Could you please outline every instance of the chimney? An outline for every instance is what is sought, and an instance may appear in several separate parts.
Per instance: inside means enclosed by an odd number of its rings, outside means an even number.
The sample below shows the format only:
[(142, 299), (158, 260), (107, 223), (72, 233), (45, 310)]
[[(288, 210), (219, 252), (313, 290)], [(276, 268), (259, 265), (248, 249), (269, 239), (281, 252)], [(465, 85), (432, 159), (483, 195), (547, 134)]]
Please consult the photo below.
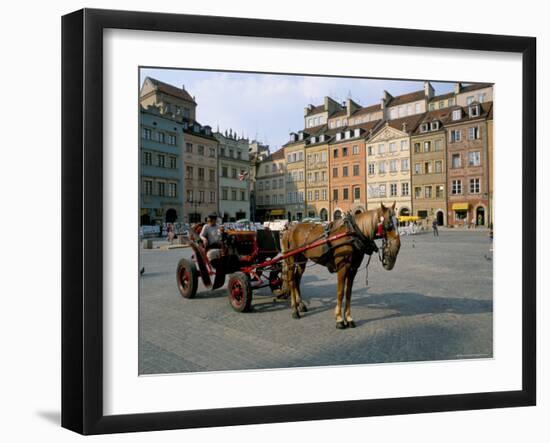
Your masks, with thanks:
[(308, 105), (308, 106), (304, 108), (304, 117), (308, 115), (311, 110), (312, 110), (314, 106), (311, 104)]
[(393, 98), (391, 94), (388, 91), (384, 90), (384, 94), (381, 100), (381, 109), (384, 110), (389, 101)]
[(403, 132), (407, 132), (407, 123), (405, 122), (403, 122), (402, 126), (402, 130)]
[(425, 81), (424, 84), (424, 92), (425, 96), (427, 99), (431, 99), (434, 95), (434, 90), (430, 82), (429, 81)]
[(462, 88), (462, 84), (459, 82), (458, 82), (454, 84), (454, 92), (455, 94), (459, 94), (460, 93)]
[(355, 103), (351, 98), (348, 98), (345, 103), (346, 109), (346, 113), (348, 118), (358, 109), (361, 107)]

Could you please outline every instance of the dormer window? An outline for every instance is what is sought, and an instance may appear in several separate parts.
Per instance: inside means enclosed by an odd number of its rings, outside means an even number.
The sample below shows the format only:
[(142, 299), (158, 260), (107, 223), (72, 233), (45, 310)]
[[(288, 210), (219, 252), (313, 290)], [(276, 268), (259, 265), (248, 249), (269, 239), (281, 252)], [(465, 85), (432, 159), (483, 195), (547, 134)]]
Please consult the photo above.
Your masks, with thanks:
[(297, 141), (297, 134), (295, 133), (290, 133), (290, 141), (293, 142)]
[(310, 143), (313, 144), (317, 143), (316, 142), (316, 137), (314, 136), (313, 135), (310, 139)]
[(435, 131), (439, 129), (439, 122), (437, 121), (433, 121), (435, 122), (431, 122), (430, 126), (430, 130), (433, 131)]
[(336, 140), (339, 141), (340, 141), (342, 137), (342, 133), (336, 133)]
[(319, 138), (320, 143), (321, 142), (324, 142), (325, 140), (325, 134), (321, 134)]
[(348, 139), (346, 138), (351, 138), (351, 130), (346, 130), (345, 133), (345, 138)]
[(421, 126), (421, 132), (427, 132), (428, 130), (428, 125), (427, 123), (423, 123)]
[(198, 132), (196, 133), (200, 132), (200, 128), (198, 124), (195, 124), (193, 128), (194, 132)]
[(359, 137), (360, 135), (360, 130), (361, 129), (357, 128), (355, 129), (354, 130), (354, 137)]
[(462, 113), (461, 109), (457, 109), (453, 111), (452, 116), (452, 120), (460, 120), (462, 117)]
[(479, 106), (475, 105), (476, 106), (470, 106), (469, 111), (470, 118), (471, 117), (478, 117), (480, 114), (479, 110)]
[(302, 132), (300, 132), (298, 136), (298, 138), (301, 142), (304, 138), (304, 133)]

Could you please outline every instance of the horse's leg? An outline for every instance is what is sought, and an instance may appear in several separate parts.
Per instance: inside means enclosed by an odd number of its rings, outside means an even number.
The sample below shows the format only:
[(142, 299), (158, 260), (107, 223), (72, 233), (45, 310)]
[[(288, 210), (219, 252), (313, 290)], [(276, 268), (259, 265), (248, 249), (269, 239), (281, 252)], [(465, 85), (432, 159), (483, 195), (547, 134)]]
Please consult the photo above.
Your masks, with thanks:
[(337, 294), (337, 301), (335, 310), (336, 326), (339, 329), (345, 329), (346, 325), (342, 317), (342, 304), (344, 293), (344, 288), (347, 275), (350, 267), (349, 263), (345, 263), (347, 264), (341, 266), (337, 274), (338, 279)]
[(296, 266), (294, 257), (289, 257), (287, 260), (287, 276), (286, 276), (291, 303), (291, 312), (292, 318), (301, 318), (297, 308), (296, 299)]
[(300, 263), (296, 265), (296, 269), (295, 280), (296, 284), (295, 288), (296, 300), (296, 306), (299, 312), (307, 312), (307, 307), (303, 302), (301, 298), (301, 290), (300, 286), (302, 277), (306, 267), (305, 261), (307, 260), (304, 256), (299, 258)]
[(352, 266), (349, 271), (347, 275), (346, 282), (345, 294), (346, 298), (345, 313), (345, 321), (347, 325), (352, 328), (356, 326), (351, 316), (351, 302), (353, 282), (357, 272), (357, 269)]

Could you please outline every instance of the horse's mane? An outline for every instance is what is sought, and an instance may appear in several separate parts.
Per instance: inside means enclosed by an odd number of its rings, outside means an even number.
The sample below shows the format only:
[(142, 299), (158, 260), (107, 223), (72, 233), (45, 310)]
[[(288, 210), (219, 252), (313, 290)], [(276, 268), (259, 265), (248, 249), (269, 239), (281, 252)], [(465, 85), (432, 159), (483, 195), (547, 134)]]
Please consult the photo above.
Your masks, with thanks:
[(356, 224), (361, 231), (366, 236), (371, 239), (374, 237), (375, 230), (380, 216), (380, 209), (373, 209), (354, 215)]

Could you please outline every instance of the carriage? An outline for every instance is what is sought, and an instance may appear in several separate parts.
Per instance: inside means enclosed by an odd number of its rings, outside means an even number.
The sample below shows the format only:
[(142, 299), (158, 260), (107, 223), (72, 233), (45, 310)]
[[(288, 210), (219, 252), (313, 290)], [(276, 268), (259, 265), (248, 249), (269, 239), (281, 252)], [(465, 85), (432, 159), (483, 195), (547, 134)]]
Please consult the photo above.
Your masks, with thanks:
[(251, 311), (253, 291), (263, 288), (269, 287), (275, 297), (285, 297), (286, 293), (284, 281), (284, 267), (285, 259), (289, 257), (338, 239), (348, 234), (328, 235), (295, 249), (281, 253), (280, 231), (267, 229), (254, 231), (243, 231), (227, 230), (222, 233), (221, 251), (220, 258), (213, 263), (208, 259), (207, 252), (198, 235), (199, 230), (191, 230), (187, 246), (191, 247), (193, 251), (192, 260), (183, 258), (178, 262), (176, 274), (178, 290), (184, 298), (194, 298), (197, 293), (199, 276), (205, 288), (210, 290), (222, 287), (227, 279), (227, 292), (230, 304), (235, 311), (242, 312)]

